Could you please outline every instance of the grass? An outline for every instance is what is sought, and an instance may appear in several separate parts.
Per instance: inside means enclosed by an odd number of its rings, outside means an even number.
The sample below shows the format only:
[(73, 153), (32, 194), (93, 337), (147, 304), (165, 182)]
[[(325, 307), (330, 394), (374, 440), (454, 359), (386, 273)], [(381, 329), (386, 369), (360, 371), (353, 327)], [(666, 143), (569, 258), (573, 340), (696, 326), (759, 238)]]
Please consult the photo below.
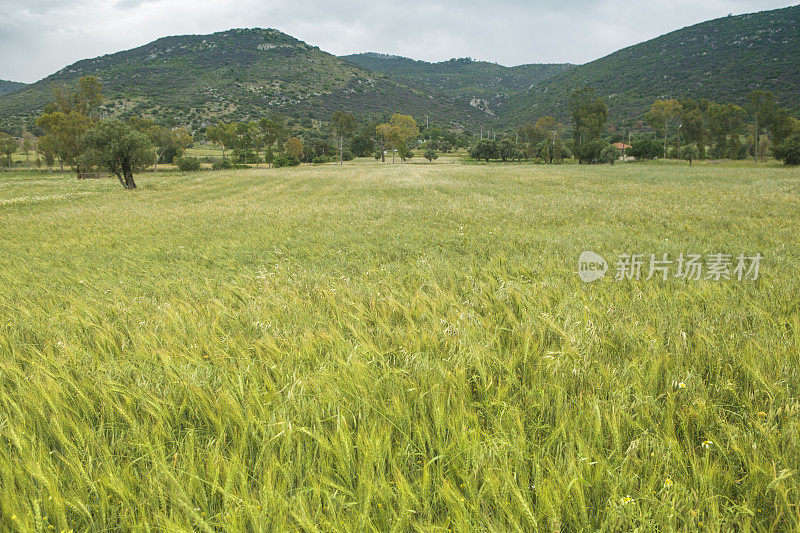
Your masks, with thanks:
[[(637, 164), (611, 167), (450, 164), (383, 165), (362, 162), (350, 165), (222, 172), (140, 174), (138, 191), (125, 193), (114, 180), (75, 180), (71, 174), (0, 173), (0, 511), (0, 529), (101, 531), (422, 530), (787, 530), (800, 529), (800, 375), (800, 279), (800, 170), (749, 166)], [(580, 281), (576, 274), (578, 254), (589, 248), (610, 259), (622, 253), (762, 253), (765, 257), (759, 281)]]

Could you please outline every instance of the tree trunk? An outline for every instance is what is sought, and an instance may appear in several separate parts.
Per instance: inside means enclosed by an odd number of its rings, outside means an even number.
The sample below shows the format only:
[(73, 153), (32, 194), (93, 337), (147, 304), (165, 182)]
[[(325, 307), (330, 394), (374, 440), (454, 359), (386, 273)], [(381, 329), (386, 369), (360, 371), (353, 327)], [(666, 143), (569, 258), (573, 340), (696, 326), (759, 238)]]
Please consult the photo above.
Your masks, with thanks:
[(154, 173), (157, 173), (157, 166), (159, 157), (157, 149), (155, 150), (154, 151)]
[(753, 153), (754, 159), (754, 163), (757, 163), (759, 143), (759, 135), (758, 118), (757, 114), (755, 118), (754, 131), (754, 148)]
[(343, 136), (340, 135), (340, 145), (339, 149), (340, 153), (340, 159), (339, 164), (340, 166), (343, 165)]
[(124, 175), (123, 187), (130, 190), (137, 188), (133, 178), (133, 174), (131, 166), (126, 161), (122, 165), (123, 177)]

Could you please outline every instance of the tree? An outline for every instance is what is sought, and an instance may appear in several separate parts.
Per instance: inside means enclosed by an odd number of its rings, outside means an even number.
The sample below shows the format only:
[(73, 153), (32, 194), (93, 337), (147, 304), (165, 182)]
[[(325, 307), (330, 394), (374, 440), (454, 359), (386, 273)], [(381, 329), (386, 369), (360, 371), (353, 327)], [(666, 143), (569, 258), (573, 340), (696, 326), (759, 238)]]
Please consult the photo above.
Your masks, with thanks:
[(208, 140), (222, 148), (223, 152), (223, 159), (226, 159), (226, 150), (234, 148), (236, 140), (236, 125), (221, 122), (215, 126), (209, 126), (206, 131), (206, 136)]
[(0, 132), (0, 154), (5, 155), (7, 164), (9, 170), (12, 164), (12, 154), (17, 151), (18, 145), (16, 139), (9, 135), (5, 133)]
[(376, 133), (375, 124), (363, 124), (359, 131), (350, 141), (350, 151), (357, 157), (366, 157), (375, 153), (376, 149), (375, 137)]
[(485, 139), (479, 141), (469, 152), (470, 157), (476, 160), (483, 160), (488, 163), (491, 159), (495, 159), (499, 158), (499, 148), (497, 142), (493, 140)]
[(57, 140), (53, 135), (48, 134), (40, 138), (38, 142), (38, 149), (44, 158), (45, 163), (52, 172), (52, 168), (58, 153)]
[(383, 153), (387, 147), (393, 148), (399, 152), (401, 156), (401, 161), (405, 159), (410, 152), (406, 145), (411, 140), (419, 134), (419, 129), (413, 117), (396, 113), (391, 118), (389, 123), (379, 125), (376, 129), (377, 134), (381, 140), (382, 156), (382, 160), (385, 160)]
[(524, 153), (530, 160), (534, 157), (537, 145), (544, 139), (541, 129), (529, 123), (519, 127), (517, 131), (517, 137)]
[(621, 156), (621, 151), (611, 144), (602, 149), (599, 156), (599, 161), (606, 163), (610, 163), (612, 166)]
[(235, 148), (238, 152), (238, 158), (241, 163), (248, 163), (251, 150), (253, 150), (256, 144), (256, 138), (258, 135), (258, 126), (256, 123), (238, 122), (234, 124), (235, 128), (235, 140), (234, 144)]
[(53, 102), (45, 107), (45, 114), (51, 113), (55, 111), (60, 111), (67, 114), (73, 111), (88, 117), (93, 121), (99, 120), (99, 107), (102, 103), (102, 86), (97, 76), (89, 76), (81, 77), (73, 88), (69, 88), (56, 84), (51, 85), (54, 98)]
[(57, 111), (50, 114), (45, 114), (37, 119), (36, 124), (55, 138), (58, 158), (64, 163), (73, 166), (79, 178), (83, 176), (78, 160), (83, 150), (82, 138), (93, 123), (87, 116), (74, 111), (67, 113)]
[(343, 165), (344, 139), (352, 136), (356, 130), (357, 124), (355, 117), (347, 113), (340, 111), (335, 111), (331, 119), (331, 123), (332, 131), (339, 141), (339, 164)]
[[(754, 162), (758, 161), (760, 142), (760, 133), (762, 128), (770, 128), (776, 118), (777, 108), (774, 95), (771, 91), (762, 91), (759, 90), (751, 92), (748, 96), (749, 109), (753, 117), (753, 156)], [(761, 154), (763, 159), (764, 155), (763, 150)]]
[(776, 145), (780, 144), (787, 139), (795, 135), (800, 135), (800, 120), (797, 119), (789, 115), (788, 111), (784, 109), (778, 109), (775, 118), (772, 128), (772, 133), (773, 141)]
[(727, 104), (723, 105), (712, 103), (708, 106), (709, 125), (712, 138), (715, 139), (714, 150), (714, 156), (718, 158), (727, 157), (731, 159), (738, 159), (741, 145), (739, 137), (742, 126), (747, 115), (746, 111), (740, 107), (732, 104)]
[(641, 139), (633, 142), (630, 148), (626, 150), (627, 155), (631, 156), (637, 159), (644, 160), (657, 158), (663, 156), (663, 147), (658, 140), (651, 138), (646, 139)]
[(133, 173), (148, 165), (151, 158), (151, 146), (150, 141), (146, 135), (136, 130), (129, 125), (118, 120), (107, 120), (86, 132), (83, 139), (86, 150), (85, 159), (95, 163), (117, 176), (124, 189), (135, 189), (136, 185), (133, 178)]
[(382, 162), (385, 162), (385, 153), (387, 148), (391, 147), (395, 131), (390, 124), (386, 123), (376, 126), (376, 133), (380, 142), (380, 158)]
[(678, 153), (680, 159), (689, 161), (691, 167), (693, 160), (700, 158), (699, 157), (699, 151), (696, 145), (692, 144), (681, 146)]
[(36, 137), (28, 131), (23, 131), (21, 140), (19, 144), (26, 158), (26, 167), (29, 172), (30, 170), (29, 152), (36, 149)]
[(508, 137), (503, 137), (498, 143), (499, 155), (503, 162), (508, 162), (510, 159), (515, 161), (522, 158), (525, 154), (520, 150), (516, 141), (512, 138)]
[(582, 143), (578, 148), (577, 154), (579, 158), (579, 161), (585, 164), (593, 164), (602, 161), (601, 157), (602, 151), (609, 145), (604, 139), (596, 139), (589, 142)]
[(287, 153), (292, 156), (298, 160), (302, 160), (304, 153), (304, 149), (302, 141), (296, 137), (291, 137), (285, 141), (284, 146)]
[(194, 143), (194, 139), (191, 133), (185, 128), (168, 129), (154, 124), (152, 120), (136, 117), (131, 117), (128, 122), (131, 127), (140, 132), (145, 134), (150, 140), (154, 150), (154, 172), (157, 172), (159, 162), (161, 163), (170, 164), (182, 156), (186, 149), (190, 148)]
[(432, 148), (427, 148), (424, 153), (424, 157), (430, 161), (428, 162), (431, 162), (436, 159), (438, 159), (438, 155), (436, 151)]
[(677, 100), (671, 99), (659, 99), (654, 102), (651, 107), (649, 112), (645, 116), (647, 123), (655, 130), (657, 134), (663, 134), (664, 142), (664, 157), (667, 157), (667, 144), (670, 124), (677, 119), (682, 108), (681, 104)]
[(605, 124), (608, 117), (608, 109), (606, 105), (595, 93), (593, 89), (587, 87), (573, 92), (570, 97), (569, 110), (572, 116), (575, 128), (574, 136), (575, 144), (575, 151), (579, 158), (579, 162), (583, 163), (587, 162), (580, 155), (587, 152), (580, 148), (585, 143), (597, 141), (605, 128)]
[(700, 146), (703, 146), (707, 137), (706, 120), (705, 115), (697, 106), (690, 109), (686, 107), (687, 103), (683, 103), (680, 115), (680, 122), (681, 132), (686, 142)]
[(541, 142), (536, 146), (535, 155), (540, 158), (545, 162), (551, 164), (557, 162), (563, 162), (563, 159), (571, 157), (571, 153), (563, 141), (556, 139), (551, 140), (545, 140)]
[(793, 166), (800, 165), (800, 135), (795, 135), (783, 141), (774, 147), (773, 152), (775, 158), (782, 161), (787, 165)]
[(274, 116), (262, 118), (257, 124), (262, 132), (265, 152), (265, 159), (270, 167), (274, 161), (273, 147), (275, 143), (283, 141), (286, 136), (286, 128), (284, 120), (281, 116), (273, 115)]
[(99, 106), (102, 102), (101, 84), (95, 76), (87, 76), (79, 79), (75, 88), (71, 90), (59, 85), (53, 85), (53, 93), (54, 101), (47, 105), (43, 114), (36, 121), (36, 125), (46, 131), (54, 140), (54, 147), (62, 164), (72, 165), (79, 178), (83, 176), (79, 162), (83, 149), (82, 140), (85, 134), (99, 115)]

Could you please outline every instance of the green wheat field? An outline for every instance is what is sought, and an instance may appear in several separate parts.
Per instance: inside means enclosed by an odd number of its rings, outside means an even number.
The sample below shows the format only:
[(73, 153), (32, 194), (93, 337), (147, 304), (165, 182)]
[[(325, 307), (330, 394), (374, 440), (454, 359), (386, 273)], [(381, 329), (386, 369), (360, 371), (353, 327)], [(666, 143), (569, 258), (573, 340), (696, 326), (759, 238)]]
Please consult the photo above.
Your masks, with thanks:
[[(453, 162), (395, 165), (361, 161), (345, 165), (219, 172), (138, 174), (138, 191), (123, 191), (115, 179), (77, 181), (72, 173), (0, 172), (0, 531), (599, 531), (799, 530), (800, 516), (800, 170), (753, 164), (633, 164), (609, 166), (482, 165)], [(588, 285), (578, 279), (578, 255), (590, 249), (611, 260), (623, 253), (763, 254), (759, 280), (600, 280)]]

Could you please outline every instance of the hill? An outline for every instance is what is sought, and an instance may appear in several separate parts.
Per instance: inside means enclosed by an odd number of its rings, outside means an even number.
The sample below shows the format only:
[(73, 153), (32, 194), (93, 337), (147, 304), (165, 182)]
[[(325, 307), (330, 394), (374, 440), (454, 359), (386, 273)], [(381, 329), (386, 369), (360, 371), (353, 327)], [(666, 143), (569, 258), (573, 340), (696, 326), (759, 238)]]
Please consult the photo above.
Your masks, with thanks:
[(272, 110), (296, 118), (327, 118), (334, 110), (342, 109), (362, 115), (383, 115), (399, 111), (420, 116), (427, 114), (440, 123), (474, 124), (488, 117), (466, 104), (456, 103), (402, 83), (386, 75), (372, 72), (278, 31), (270, 29), (236, 29), (208, 35), (189, 35), (162, 38), (138, 48), (75, 63), (19, 92), (0, 98), (0, 128), (17, 126), (38, 113), (51, 98), (51, 84), (71, 84), (81, 76), (96, 75), (102, 80), (107, 113), (111, 115), (135, 114), (154, 117), (164, 123), (189, 124), (197, 128), (210, 121), (256, 118)]
[(497, 115), (510, 97), (558, 74), (570, 70), (575, 65), (567, 64), (532, 64), (508, 67), (494, 63), (464, 58), (435, 63), (416, 60), (404, 57), (371, 52), (344, 56), (346, 60), (373, 71), (391, 75), (400, 80), (423, 89), (439, 91), (457, 101), (467, 103), (492, 115)]
[(786, 8), (713, 20), (675, 31), (649, 41), (626, 48), (594, 61), (569, 70), (546, 81), (513, 98), (503, 110), (502, 121), (509, 126), (549, 114), (561, 120), (568, 119), (567, 102), (572, 89), (587, 86), (595, 88), (608, 104), (612, 122), (619, 126), (634, 126), (655, 99), (661, 97), (683, 97), (708, 98), (716, 101), (743, 104), (749, 91), (760, 89), (774, 91), (781, 105), (800, 111), (800, 69), (796, 68), (800, 60), (800, 5)]
[(4, 80), (0, 79), (0, 96), (3, 95), (15, 92), (25, 87), (28, 84), (17, 82)]

